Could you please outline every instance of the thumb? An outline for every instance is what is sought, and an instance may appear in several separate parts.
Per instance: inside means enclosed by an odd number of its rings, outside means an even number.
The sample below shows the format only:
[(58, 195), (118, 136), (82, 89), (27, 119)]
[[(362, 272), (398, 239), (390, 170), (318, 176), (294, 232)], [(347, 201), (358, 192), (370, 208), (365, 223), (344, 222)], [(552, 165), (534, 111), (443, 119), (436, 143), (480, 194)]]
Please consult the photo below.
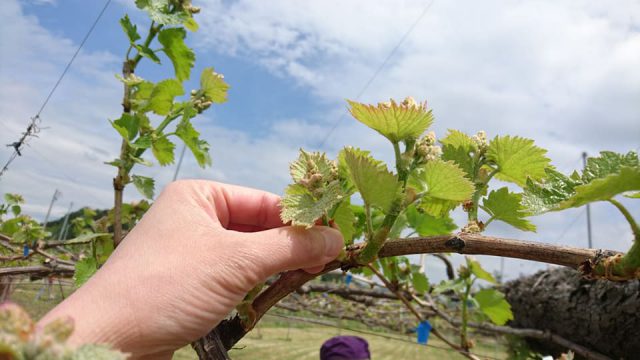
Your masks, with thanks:
[(245, 234), (251, 238), (253, 249), (259, 252), (258, 264), (265, 272), (272, 274), (288, 270), (304, 268), (308, 269), (317, 268), (335, 259), (339, 254), (344, 245), (343, 237), (338, 230), (324, 226), (318, 226), (308, 229), (297, 227), (286, 226), (259, 232)]

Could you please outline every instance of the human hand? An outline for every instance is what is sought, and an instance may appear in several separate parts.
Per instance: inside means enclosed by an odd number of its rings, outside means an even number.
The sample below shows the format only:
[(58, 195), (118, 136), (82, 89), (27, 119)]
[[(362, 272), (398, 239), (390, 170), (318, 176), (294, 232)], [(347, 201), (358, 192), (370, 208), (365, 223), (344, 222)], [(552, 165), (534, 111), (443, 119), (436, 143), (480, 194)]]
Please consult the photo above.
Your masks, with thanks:
[(170, 358), (174, 351), (204, 335), (224, 318), (243, 298), (248, 291), (271, 275), (282, 271), (303, 268), (310, 272), (317, 272), (338, 255), (343, 246), (343, 239), (337, 230), (320, 226), (307, 230), (283, 225), (279, 216), (279, 197), (263, 191), (206, 181), (179, 181), (168, 185), (143, 218), (126, 237), (99, 271), (84, 285), (42, 319), (39, 324), (44, 324), (62, 316), (71, 316), (75, 322), (76, 329), (70, 340), (73, 344), (94, 343), (106, 343), (137, 358)]

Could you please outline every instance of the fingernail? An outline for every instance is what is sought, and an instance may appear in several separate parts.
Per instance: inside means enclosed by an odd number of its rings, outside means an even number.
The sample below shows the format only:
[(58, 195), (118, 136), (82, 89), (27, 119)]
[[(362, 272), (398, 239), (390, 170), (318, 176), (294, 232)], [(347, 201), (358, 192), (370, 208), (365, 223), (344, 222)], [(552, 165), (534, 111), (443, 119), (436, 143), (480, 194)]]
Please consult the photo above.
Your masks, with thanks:
[(336, 258), (339, 254), (344, 245), (343, 237), (339, 231), (326, 227), (321, 230), (325, 244), (325, 260), (328, 262)]

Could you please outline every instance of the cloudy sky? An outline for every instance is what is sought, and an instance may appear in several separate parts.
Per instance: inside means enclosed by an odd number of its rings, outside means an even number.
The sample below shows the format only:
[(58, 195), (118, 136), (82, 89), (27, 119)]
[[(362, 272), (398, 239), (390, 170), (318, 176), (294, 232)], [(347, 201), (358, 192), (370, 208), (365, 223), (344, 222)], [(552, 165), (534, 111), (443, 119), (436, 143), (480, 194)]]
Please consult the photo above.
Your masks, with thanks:
[[(473, 133), (484, 129), (489, 135), (510, 134), (529, 137), (548, 150), (555, 166), (564, 172), (580, 167), (582, 151), (594, 154), (600, 150), (629, 151), (640, 147), (640, 2), (618, 0), (614, 6), (602, 1), (441, 1), (437, 0), (375, 1), (228, 1), (204, 0), (193, 2), (204, 9), (197, 17), (202, 29), (187, 40), (197, 52), (196, 75), (206, 66), (214, 66), (230, 84), (229, 101), (197, 119), (195, 124), (212, 145), (213, 168), (201, 170), (190, 156), (185, 158), (180, 178), (203, 178), (246, 185), (280, 193), (288, 182), (287, 165), (300, 147), (334, 154), (346, 144), (371, 149), (376, 157), (390, 161), (393, 152), (387, 141), (347, 116), (345, 98), (371, 102), (408, 96), (427, 100), (437, 119), (433, 129), (442, 136), (449, 127)], [(109, 207), (112, 201), (111, 181), (115, 169), (102, 163), (117, 157), (119, 138), (106, 120), (119, 117), (122, 87), (113, 75), (119, 72), (127, 43), (117, 21), (126, 12), (137, 22), (145, 25), (145, 16), (132, 6), (133, 0), (114, 0), (41, 116), (43, 129), (0, 181), (0, 192), (22, 193), (27, 201), (26, 212), (42, 220), (55, 188), (64, 194), (53, 206), (52, 217), (62, 216), (72, 201), (76, 209), (82, 206)], [(60, 0), (5, 0), (0, 18), (0, 144), (14, 142), (37, 111), (103, 5), (104, 1)], [(585, 209), (579, 209), (533, 219), (540, 229), (537, 234), (522, 234), (499, 224), (489, 231), (497, 235), (586, 247)], [(594, 246), (624, 250), (630, 245), (631, 234), (621, 216), (605, 203), (592, 206)], [(153, 167), (135, 172), (155, 177), (160, 188), (171, 180), (176, 167)], [(544, 267), (524, 261), (506, 260), (509, 277)], [(142, 77), (158, 80), (169, 67), (145, 63), (139, 71)], [(640, 206), (626, 200), (635, 216), (640, 217)], [(0, 151), (2, 165), (11, 154), (9, 147)], [(496, 270), (500, 262), (486, 258), (489, 269)], [(132, 189), (125, 194), (128, 201), (140, 196)], [(195, 80), (184, 87), (196, 88)]]

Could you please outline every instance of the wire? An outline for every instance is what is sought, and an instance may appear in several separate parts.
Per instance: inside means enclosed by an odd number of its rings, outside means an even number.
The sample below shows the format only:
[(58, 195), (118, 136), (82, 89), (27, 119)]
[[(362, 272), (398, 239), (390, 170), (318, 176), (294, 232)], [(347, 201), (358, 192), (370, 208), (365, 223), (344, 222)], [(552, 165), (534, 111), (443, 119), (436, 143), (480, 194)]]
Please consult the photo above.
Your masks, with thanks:
[[(422, 12), (419, 16), (404, 34), (399, 41), (375, 71), (356, 96), (355, 100), (359, 100), (360, 98), (378, 76), (382, 70), (415, 28), (422, 19), (433, 4), (436, 0), (431, 0), (425, 7)], [(343, 112), (342, 114), (330, 129), (320, 144), (320, 148), (324, 145), (330, 136), (336, 129), (346, 115), (346, 112)]]
[(73, 55), (68, 63), (57, 81), (45, 100), (37, 114), (36, 117), (40, 115), (48, 103), (53, 94), (68, 71), (77, 56), (91, 34), (96, 26), (100, 19), (103, 15), (111, 2), (111, 0), (106, 0), (105, 4), (90, 28), (84, 37), (76, 51)]
[(41, 123), (40, 116), (70, 68), (79, 53), (108, 7), (112, 0), (107, 0), (102, 9), (96, 18), (69, 61), (53, 87), (49, 93), (35, 116), (31, 118), (31, 121), (19, 141), (6, 145), (14, 148), (14, 152), (0, 171), (0, 178), (8, 170), (9, 166), (17, 157), (22, 155), (21, 150), (30, 137), (35, 137), (40, 130), (39, 124)]
[(555, 240), (553, 244), (558, 244), (560, 241), (575, 224), (580, 217), (585, 213), (586, 209), (585, 207), (581, 212), (578, 213), (575, 217), (565, 228), (562, 232), (560, 236)]
[[(342, 330), (345, 330), (362, 334), (384, 338), (389, 340), (393, 340), (407, 343), (418, 346), (425, 346), (430, 347), (441, 350), (453, 352), (458, 352), (458, 350), (453, 349), (446, 347), (431, 344), (427, 343), (426, 345), (420, 344), (404, 339), (378, 333), (370, 332), (368, 331), (339, 326), (320, 321), (318, 321), (311, 319), (299, 317), (283, 315), (278, 314), (266, 313), (265, 315), (282, 318), (295, 321), (330, 327)], [(482, 355), (483, 358), (492, 359), (498, 359), (496, 358)], [(473, 355), (479, 356), (475, 354)]]

